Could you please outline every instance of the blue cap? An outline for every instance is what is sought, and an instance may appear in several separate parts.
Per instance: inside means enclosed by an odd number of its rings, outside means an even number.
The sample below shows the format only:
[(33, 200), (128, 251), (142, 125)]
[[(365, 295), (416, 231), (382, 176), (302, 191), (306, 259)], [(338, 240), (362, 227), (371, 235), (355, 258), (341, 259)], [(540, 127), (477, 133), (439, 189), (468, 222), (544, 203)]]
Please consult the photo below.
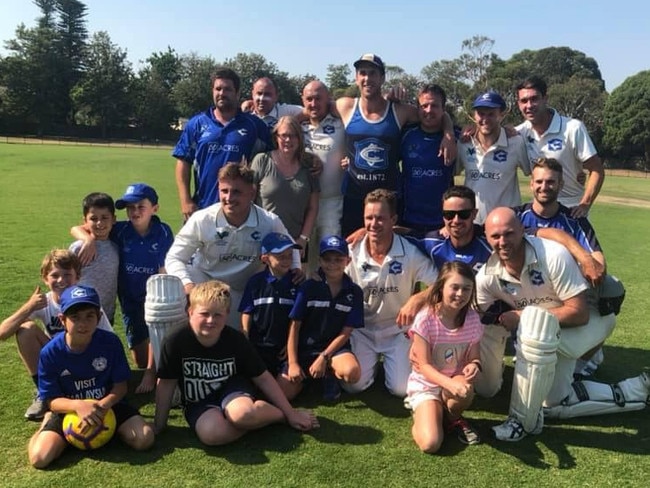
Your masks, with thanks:
[(273, 232), (266, 235), (262, 241), (262, 245), (261, 250), (262, 254), (275, 253), (280, 253), (289, 248), (297, 249), (301, 249), (301, 246), (297, 244), (287, 235), (277, 232)]
[(384, 63), (380, 57), (374, 54), (370, 53), (366, 53), (361, 56), (358, 60), (354, 62), (355, 69), (358, 69), (360, 64), (364, 63), (368, 63), (373, 65), (379, 69), (382, 74), (386, 73), (385, 72), (385, 67)]
[(115, 202), (115, 207), (118, 209), (123, 209), (129, 204), (136, 203), (147, 198), (155, 206), (158, 202), (158, 196), (155, 190), (150, 186), (144, 183), (136, 183), (128, 186), (123, 196)]
[(348, 245), (346, 240), (339, 236), (335, 235), (330, 235), (323, 238), (320, 243), (320, 250), (319, 254), (322, 255), (327, 252), (331, 251), (336, 252), (345, 256), (349, 256), (349, 252)]
[(80, 285), (76, 285), (67, 288), (63, 291), (60, 297), (60, 309), (63, 314), (72, 307), (81, 304), (88, 304), (100, 308), (101, 306), (99, 296), (94, 288)]
[(489, 91), (491, 92), (486, 92), (480, 95), (475, 99), (473, 103), (472, 108), (498, 108), (502, 109), (502, 110), (506, 108), (506, 104), (503, 98), (497, 93), (493, 91)]

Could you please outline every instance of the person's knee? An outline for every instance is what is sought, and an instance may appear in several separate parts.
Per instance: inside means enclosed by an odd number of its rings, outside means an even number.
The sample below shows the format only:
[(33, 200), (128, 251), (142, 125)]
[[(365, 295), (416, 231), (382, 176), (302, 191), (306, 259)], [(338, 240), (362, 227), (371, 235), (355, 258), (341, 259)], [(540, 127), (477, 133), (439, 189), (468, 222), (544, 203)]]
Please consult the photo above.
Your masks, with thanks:
[(474, 389), (476, 394), (484, 398), (491, 398), (495, 396), (501, 389), (503, 381), (502, 377), (493, 377), (491, 378), (481, 373), (476, 380), (474, 384)]
[(45, 453), (38, 449), (29, 452), (29, 461), (32, 466), (37, 469), (43, 469), (47, 467), (53, 461), (53, 457), (47, 453)]
[(336, 370), (336, 376), (344, 382), (354, 384), (360, 381), (361, 377), (361, 369), (358, 363), (352, 362), (341, 367)]
[(443, 440), (442, 436), (430, 436), (421, 435), (413, 437), (419, 449), (423, 452), (429, 454), (433, 454), (438, 452), (442, 445)]
[(197, 426), (195, 430), (198, 438), (200, 442), (208, 446), (217, 446), (225, 444), (230, 442), (223, 437), (215, 426), (201, 426)]
[(28, 321), (22, 324), (18, 328), (15, 333), (16, 340), (19, 347), (26, 342), (35, 340), (36, 336), (35, 334), (38, 327), (34, 321)]
[(155, 435), (153, 429), (149, 425), (145, 425), (143, 429), (135, 434), (132, 438), (129, 444), (133, 449), (140, 451), (148, 450), (153, 446), (155, 439)]

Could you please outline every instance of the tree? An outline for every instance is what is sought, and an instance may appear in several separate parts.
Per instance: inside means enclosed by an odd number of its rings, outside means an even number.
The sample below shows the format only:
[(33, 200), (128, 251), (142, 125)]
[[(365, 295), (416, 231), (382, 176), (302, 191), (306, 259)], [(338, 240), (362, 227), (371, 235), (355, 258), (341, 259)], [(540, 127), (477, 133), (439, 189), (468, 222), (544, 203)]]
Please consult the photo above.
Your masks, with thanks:
[(139, 72), (133, 84), (133, 96), (135, 108), (135, 122), (142, 130), (143, 136), (154, 138), (164, 137), (172, 125), (176, 123), (179, 115), (172, 97), (172, 90), (179, 81), (182, 67), (181, 60), (174, 50), (169, 47), (166, 52), (153, 53), (146, 61), (145, 65)]
[(188, 118), (197, 113), (206, 110), (212, 103), (212, 92), (210, 84), (210, 77), (214, 70), (216, 65), (214, 59), (210, 57), (201, 57), (194, 53), (191, 53), (180, 57), (180, 74), (179, 79), (171, 90), (171, 96), (177, 111), (180, 117)]
[(628, 157), (636, 153), (643, 154), (645, 163), (644, 168), (647, 172), (650, 168), (650, 70), (640, 72), (628, 78), (612, 92), (605, 103), (604, 116), (604, 141), (610, 150)]
[(595, 144), (599, 145), (602, 139), (603, 110), (607, 95), (602, 89), (602, 85), (596, 80), (574, 76), (565, 82), (549, 86), (548, 92), (549, 104), (563, 114), (581, 120), (586, 126)]
[(108, 32), (101, 31), (94, 34), (88, 47), (87, 68), (83, 79), (74, 87), (72, 95), (76, 108), (85, 115), (89, 123), (100, 126), (102, 130), (102, 137), (107, 138), (108, 128), (123, 127), (128, 124), (131, 111), (130, 91), (132, 79), (132, 70), (130, 64), (126, 59), (127, 53), (111, 42)]
[(446, 91), (448, 103), (452, 105), (455, 109), (462, 107), (465, 100), (469, 99), (471, 92), (471, 87), (463, 80), (462, 67), (459, 59), (453, 60), (445, 60), (435, 61), (421, 69), (421, 75), (426, 83), (434, 83), (439, 85)]
[(327, 73), (325, 79), (325, 81), (330, 91), (333, 91), (341, 89), (347, 89), (351, 83), (350, 77), (352, 73), (348, 64), (329, 64), (327, 68)]
[(264, 77), (269, 77), (273, 79), (278, 88), (278, 96), (279, 100), (285, 103), (300, 104), (300, 91), (296, 89), (289, 79), (288, 73), (279, 70), (276, 64), (268, 61), (262, 55), (254, 53), (239, 53), (233, 58), (226, 59), (223, 64), (232, 69), (239, 75), (242, 81), (241, 93), (242, 99), (246, 100), (251, 98), (251, 93), (252, 85), (257, 78)]
[(67, 114), (68, 121), (73, 122), (74, 118), (72, 111), (72, 102), (70, 95), (72, 88), (76, 85), (83, 75), (86, 44), (88, 33), (86, 26), (87, 7), (78, 0), (56, 0), (56, 10), (58, 14), (58, 20), (56, 24), (57, 40), (58, 49), (60, 53), (61, 93), (63, 107)]
[(494, 40), (485, 36), (476, 35), (469, 39), (462, 40), (461, 50), (466, 52), (462, 53), (459, 59), (462, 75), (469, 83), (476, 92), (485, 92), (489, 87), (487, 72), (492, 60), (491, 52), (495, 42)]
[(567, 47), (549, 47), (538, 50), (531, 50), (527, 49), (515, 54), (508, 60), (503, 63), (492, 63), (487, 71), (488, 78), (511, 80), (511, 89), (520, 81), (531, 75), (542, 76), (549, 86), (569, 81), (573, 77), (584, 79), (592, 79), (598, 82), (604, 91), (604, 82), (597, 63), (593, 58), (589, 57), (584, 53)]
[(296, 91), (302, 96), (302, 91), (306, 84), (319, 78), (317, 76), (309, 73), (301, 75), (293, 76), (289, 77), (289, 81)]

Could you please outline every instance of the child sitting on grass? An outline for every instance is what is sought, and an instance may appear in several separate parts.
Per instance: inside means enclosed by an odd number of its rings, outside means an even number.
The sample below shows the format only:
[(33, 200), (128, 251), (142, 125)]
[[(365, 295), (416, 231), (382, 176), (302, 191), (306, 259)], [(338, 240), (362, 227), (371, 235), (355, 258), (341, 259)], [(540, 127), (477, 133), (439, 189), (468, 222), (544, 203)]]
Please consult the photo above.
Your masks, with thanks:
[[(157, 374), (156, 404), (154, 424), (157, 434), (166, 427), (175, 387), (179, 384), (186, 420), (201, 442), (207, 445), (223, 445), (234, 441), (250, 431), (275, 423), (286, 422), (298, 430), (307, 431), (318, 426), (317, 418), (310, 412), (294, 410), (252, 345), (241, 332), (225, 325), (231, 304), (229, 286), (217, 280), (198, 284), (191, 290), (189, 298), (189, 326), (179, 327), (168, 335), (163, 343)], [(260, 390), (266, 400), (260, 400), (256, 387)]]
[(410, 357), (413, 368), (408, 380), (406, 404), (413, 412), (412, 435), (419, 448), (426, 453), (436, 453), (442, 445), (445, 431), (456, 431), (460, 441), (465, 444), (476, 444), (480, 442), (479, 435), (460, 414), (470, 406), (474, 396), (474, 382), (481, 368), (479, 346), (483, 331), (479, 316), (471, 307), (475, 308), (476, 302), (475, 280), (473, 271), (469, 265), (458, 261), (446, 262), (440, 270), (439, 276), (428, 292), (425, 307), (417, 315), (409, 332), (412, 339)]
[[(40, 268), (41, 278), (49, 290), (47, 293), (42, 292), (40, 286), (37, 287), (27, 301), (15, 312), (0, 324), (0, 340), (4, 340), (15, 335), (20, 356), (36, 387), (38, 387), (38, 360), (41, 349), (56, 335), (63, 330), (63, 325), (59, 317), (60, 311), (60, 298), (63, 291), (69, 287), (78, 283), (82, 267), (80, 261), (73, 252), (63, 249), (54, 249), (45, 255)], [(25, 419), (35, 421), (40, 421), (47, 410), (47, 406), (37, 392), (32, 403), (25, 413)], [(103, 311), (99, 319), (99, 328), (112, 332), (113, 330)], [(38, 327), (37, 322), (41, 323), (44, 328)]]
[(297, 287), (293, 282), (293, 275), (290, 271), (292, 267), (293, 249), (300, 248), (287, 234), (272, 232), (263, 237), (261, 249), (261, 259), (267, 266), (265, 270), (252, 276), (247, 283), (239, 306), (242, 322), (242, 331), (257, 350), (270, 373), (275, 377), (280, 373), (281, 365), (286, 360), (286, 348), (289, 325), (289, 314), (295, 302)]
[(107, 411), (112, 408), (116, 416), (117, 434), (128, 445), (137, 450), (149, 449), (155, 440), (153, 430), (136, 409), (124, 401), (130, 371), (121, 342), (115, 334), (97, 328), (101, 315), (99, 296), (94, 289), (78, 285), (67, 288), (61, 295), (59, 318), (66, 331), (54, 337), (41, 351), (38, 365), (39, 385), (39, 394), (49, 406), (51, 413), (46, 414), (40, 429), (30, 440), (28, 450), (30, 463), (35, 467), (41, 469), (46, 467), (63, 453), (67, 445), (63, 432), (63, 419), (66, 413), (75, 412), (82, 421), (81, 429), (101, 423)]
[(349, 383), (356, 383), (360, 377), (360, 366), (350, 348), (349, 339), (353, 329), (364, 327), (363, 308), (363, 293), (360, 287), (352, 282), (344, 270), (350, 261), (348, 246), (343, 238), (333, 235), (325, 237), (320, 241), (318, 279), (307, 280), (300, 286), (295, 304), (290, 314), (291, 320), (287, 345), (288, 362), (282, 376), (277, 380), (289, 399), (295, 397), (301, 390), (306, 379), (310, 378), (323, 381), (323, 397), (328, 401), (336, 400), (340, 395), (339, 380)]

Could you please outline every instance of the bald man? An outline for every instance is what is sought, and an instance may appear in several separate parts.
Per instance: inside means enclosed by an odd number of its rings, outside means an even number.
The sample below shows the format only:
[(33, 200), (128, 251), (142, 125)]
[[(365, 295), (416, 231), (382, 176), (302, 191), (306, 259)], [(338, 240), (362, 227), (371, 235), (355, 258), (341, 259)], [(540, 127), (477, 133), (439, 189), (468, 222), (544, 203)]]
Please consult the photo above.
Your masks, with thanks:
[(270, 78), (266, 77), (262, 77), (254, 81), (251, 92), (253, 104), (253, 113), (263, 120), (271, 130), (280, 118), (285, 115), (292, 116), (299, 115), (302, 111), (302, 106), (296, 105), (278, 103), (278, 89), (276, 83)]
[(615, 385), (605, 385), (589, 381), (572, 382), (576, 359), (608, 337), (616, 323), (614, 313), (601, 316), (591, 295), (593, 290), (582, 276), (578, 266), (564, 247), (554, 242), (525, 235), (523, 226), (512, 209), (499, 207), (488, 214), (485, 225), (486, 238), (494, 251), (477, 275), (477, 300), (482, 311), (500, 303), (502, 312), (494, 320), (494, 325), (487, 325), (481, 344), (482, 372), (476, 384), (476, 391), (483, 396), (494, 396), (502, 385), (503, 361), (506, 339), (513, 330), (517, 332), (517, 346), (515, 370), (508, 418), (503, 424), (492, 427), (498, 440), (517, 441), (529, 434), (541, 434), (544, 417), (565, 418), (642, 409), (650, 392), (650, 379), (646, 373), (620, 382)]
[[(341, 119), (331, 113), (330, 109), (332, 105), (330, 96), (327, 86), (318, 79), (305, 84), (302, 95), (304, 110), (308, 119), (302, 123), (303, 136), (306, 150), (319, 158), (323, 164), (323, 169), (320, 175), (320, 185), (321, 189), (317, 221), (311, 237), (314, 242), (320, 242), (321, 238), (327, 235), (341, 235), (340, 221), (343, 207), (343, 197), (341, 191), (341, 187), (344, 171), (341, 166), (341, 160), (344, 154), (345, 130)], [(318, 253), (309, 253), (309, 263), (310, 269), (318, 269)]]

